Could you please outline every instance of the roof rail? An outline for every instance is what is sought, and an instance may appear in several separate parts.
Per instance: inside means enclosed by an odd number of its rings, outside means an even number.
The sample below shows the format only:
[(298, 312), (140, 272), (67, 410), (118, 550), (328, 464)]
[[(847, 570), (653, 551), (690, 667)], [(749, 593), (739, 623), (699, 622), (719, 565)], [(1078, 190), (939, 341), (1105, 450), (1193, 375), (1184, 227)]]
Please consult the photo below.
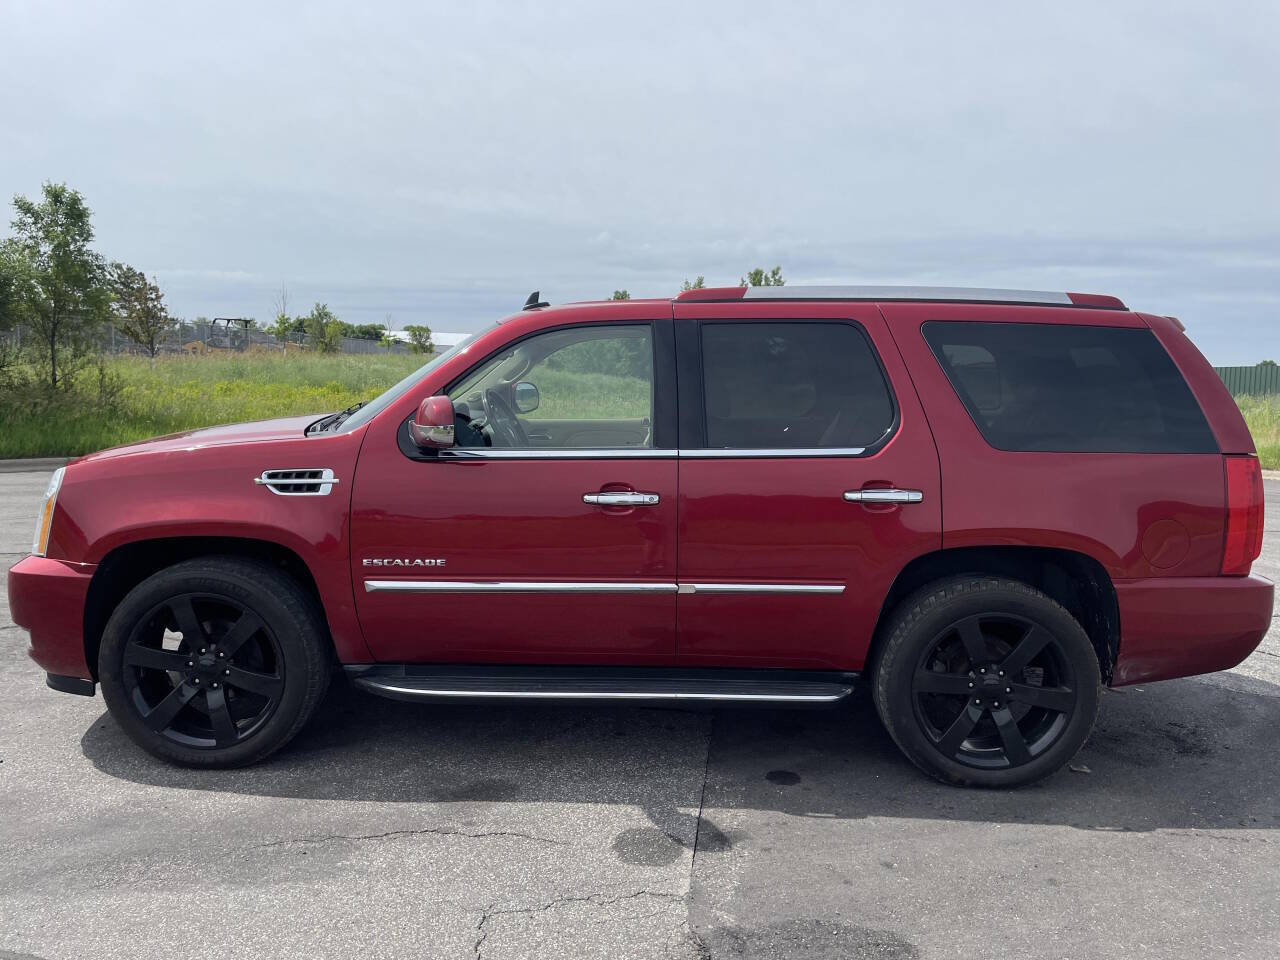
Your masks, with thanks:
[(1076, 306), (1115, 309), (1127, 309), (1120, 299), (1107, 295), (991, 288), (904, 286), (783, 286), (779, 287), (747, 287), (742, 299), (751, 300), (776, 299), (801, 300), (939, 301)]
[(1120, 299), (1109, 295), (991, 288), (896, 286), (762, 286), (758, 287), (734, 287), (698, 289), (683, 292), (674, 299), (682, 301), (697, 300), (740, 300), (877, 301), (934, 301), (1073, 306), (1123, 310), (1128, 309)]

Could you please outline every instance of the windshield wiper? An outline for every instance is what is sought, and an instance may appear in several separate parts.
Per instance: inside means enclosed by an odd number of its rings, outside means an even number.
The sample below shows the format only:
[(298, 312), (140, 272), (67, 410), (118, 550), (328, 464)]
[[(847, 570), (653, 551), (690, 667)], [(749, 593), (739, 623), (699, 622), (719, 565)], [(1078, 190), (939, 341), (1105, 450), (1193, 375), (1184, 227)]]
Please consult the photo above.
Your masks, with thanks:
[(336, 429), (350, 416), (370, 401), (361, 401), (341, 411), (325, 417), (318, 421), (309, 428), (308, 433), (321, 433)]

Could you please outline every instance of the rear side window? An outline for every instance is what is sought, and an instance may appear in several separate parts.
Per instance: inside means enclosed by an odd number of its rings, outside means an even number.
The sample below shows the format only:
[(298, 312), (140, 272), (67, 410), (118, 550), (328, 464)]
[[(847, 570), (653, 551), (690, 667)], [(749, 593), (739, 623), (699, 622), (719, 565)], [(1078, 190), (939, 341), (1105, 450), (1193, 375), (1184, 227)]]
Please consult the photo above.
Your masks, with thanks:
[(1219, 452), (1204, 415), (1174, 363), (1149, 329), (1019, 323), (927, 322), (923, 327), (924, 336), (981, 433), (993, 447), (1010, 451), (1181, 453)]
[(865, 448), (882, 439), (894, 425), (895, 410), (890, 390), (869, 341), (859, 328), (845, 322), (707, 323), (702, 328), (707, 447), (737, 449), (776, 449)]

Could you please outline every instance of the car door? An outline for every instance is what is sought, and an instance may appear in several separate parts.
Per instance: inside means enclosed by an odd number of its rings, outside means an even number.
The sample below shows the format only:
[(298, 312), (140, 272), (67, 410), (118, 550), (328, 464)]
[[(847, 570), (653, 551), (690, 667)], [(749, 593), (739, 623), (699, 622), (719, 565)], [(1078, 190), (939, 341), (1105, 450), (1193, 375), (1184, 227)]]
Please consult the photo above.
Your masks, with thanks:
[(901, 359), (876, 305), (868, 303), (764, 303), (754, 304), (677, 303), (675, 308), (680, 380), (680, 467), (678, 645), (681, 661), (687, 664), (861, 669), (884, 599), (899, 572), (914, 558), (942, 546), (939, 462), (930, 431)]
[(508, 341), (442, 388), (453, 400), (458, 446), (438, 452), (417, 451), (407, 439), (407, 424), (400, 424), (394, 449), (362, 450), (353, 501), (352, 558), (357, 608), (367, 642), (378, 661), (414, 663), (668, 663), (674, 658), (677, 464), (675, 451), (674, 354), (669, 306), (665, 313), (621, 322), (581, 322), (548, 328)]

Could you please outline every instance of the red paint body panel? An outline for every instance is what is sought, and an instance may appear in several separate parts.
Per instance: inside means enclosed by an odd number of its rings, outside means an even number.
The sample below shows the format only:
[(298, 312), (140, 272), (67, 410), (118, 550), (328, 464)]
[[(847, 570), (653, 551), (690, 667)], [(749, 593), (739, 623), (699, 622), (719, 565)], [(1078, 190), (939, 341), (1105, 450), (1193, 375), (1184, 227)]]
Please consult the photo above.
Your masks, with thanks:
[[(922, 323), (938, 319), (961, 320), (988, 319), (997, 322), (1060, 322), (1140, 327), (1145, 323), (1131, 313), (1074, 308), (964, 307), (942, 310), (938, 305), (893, 303), (882, 306), (928, 415), (937, 442), (943, 480), (943, 543), (946, 548), (992, 545), (1016, 545), (1074, 550), (1097, 560), (1113, 579), (1153, 576), (1212, 576), (1218, 572), (1222, 554), (1225, 499), (1223, 462), (1219, 454), (1040, 453), (998, 451), (986, 443), (921, 334)], [(1188, 547), (1173, 566), (1155, 566), (1142, 548), (1144, 536), (1157, 523), (1157, 540), (1167, 521), (1184, 531)], [(1162, 564), (1170, 558), (1160, 543), (1148, 542), (1148, 551)]]
[(1274, 588), (1270, 581), (1257, 576), (1241, 577), (1169, 578), (1123, 581), (1115, 583), (1120, 612), (1122, 640), (1113, 678), (1114, 685), (1127, 685), (1206, 673), (1233, 668), (1252, 653), (1271, 625)]
[[(935, 444), (903, 363), (875, 304), (831, 303), (723, 305), (679, 303), (676, 319), (773, 318), (852, 320), (865, 330), (884, 366), (898, 406), (898, 424), (890, 441), (870, 457), (681, 459), (680, 466), (680, 583), (737, 582), (836, 584), (845, 588), (842, 594), (681, 594), (677, 600), (681, 662), (702, 666), (719, 664), (861, 670), (884, 600), (899, 571), (911, 560), (941, 547), (941, 488)], [(877, 505), (846, 502), (843, 493), (866, 486), (900, 487), (921, 490), (922, 502), (908, 505)]]
[(30, 633), (29, 656), (48, 673), (90, 679), (91, 671), (85, 660), (83, 617), (86, 597), (94, 570), (93, 566), (31, 556), (27, 556), (9, 569), (7, 580), (11, 617), (16, 624)]

